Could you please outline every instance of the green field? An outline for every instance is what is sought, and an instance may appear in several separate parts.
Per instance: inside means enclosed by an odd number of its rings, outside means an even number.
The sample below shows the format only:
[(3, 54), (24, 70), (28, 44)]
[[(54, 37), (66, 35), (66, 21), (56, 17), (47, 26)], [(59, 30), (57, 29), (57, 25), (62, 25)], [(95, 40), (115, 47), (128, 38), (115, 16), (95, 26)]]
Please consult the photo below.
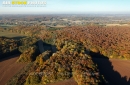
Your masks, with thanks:
[(3, 31), (5, 32), (0, 32), (0, 36), (2, 36), (15, 39), (19, 39), (24, 37), (27, 36), (22, 34), (9, 32), (7, 31)]
[(0, 27), (5, 28), (9, 28), (10, 27), (17, 26), (15, 25), (0, 25)]

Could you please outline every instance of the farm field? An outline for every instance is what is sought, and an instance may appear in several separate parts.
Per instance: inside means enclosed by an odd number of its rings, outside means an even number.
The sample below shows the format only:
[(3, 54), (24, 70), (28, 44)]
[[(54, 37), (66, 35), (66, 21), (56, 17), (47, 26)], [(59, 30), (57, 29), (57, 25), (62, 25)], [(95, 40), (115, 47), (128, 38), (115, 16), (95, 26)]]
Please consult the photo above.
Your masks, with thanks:
[(130, 24), (106, 24), (106, 26), (130, 26)]
[(6, 82), (11, 78), (18, 72), (27, 64), (25, 63), (16, 63), (16, 61), (19, 57), (19, 55), (15, 55), (13, 56), (8, 57), (4, 59), (1, 59), (0, 62), (0, 75), (1, 73), (0, 80), (0, 85), (5, 85)]
[(2, 32), (0, 32), (0, 36), (8, 37), (9, 38), (13, 38), (18, 37), (16, 38), (20, 37), (24, 37), (25, 35), (17, 33), (13, 33), (6, 31)]
[(0, 27), (5, 28), (9, 28), (17, 25), (0, 25)]
[(128, 60), (114, 59), (106, 59), (96, 58), (92, 60), (96, 63), (97, 63), (98, 67), (99, 70), (102, 75), (104, 75), (105, 79), (109, 82), (109, 85), (130, 85), (130, 68), (129, 64), (130, 66), (130, 61)]

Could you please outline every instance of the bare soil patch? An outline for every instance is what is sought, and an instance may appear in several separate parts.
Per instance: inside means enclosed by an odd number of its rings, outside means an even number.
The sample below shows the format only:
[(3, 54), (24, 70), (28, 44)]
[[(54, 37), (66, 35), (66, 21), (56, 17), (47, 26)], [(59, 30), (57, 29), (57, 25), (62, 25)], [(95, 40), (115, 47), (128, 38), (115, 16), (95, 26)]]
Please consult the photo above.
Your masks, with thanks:
[(72, 78), (67, 80), (66, 80), (54, 83), (50, 84), (47, 85), (78, 85), (74, 79)]

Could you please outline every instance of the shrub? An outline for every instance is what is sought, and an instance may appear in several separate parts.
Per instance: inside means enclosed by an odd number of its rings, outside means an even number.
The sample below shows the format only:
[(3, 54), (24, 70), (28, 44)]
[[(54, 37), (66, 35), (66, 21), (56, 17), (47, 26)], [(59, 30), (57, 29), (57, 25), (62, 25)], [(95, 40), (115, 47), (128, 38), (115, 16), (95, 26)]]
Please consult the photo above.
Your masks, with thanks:
[(31, 46), (33, 47), (30, 47), (22, 53), (17, 61), (18, 62), (31, 62), (35, 60), (38, 53), (37, 47), (35, 46)]
[(39, 75), (35, 73), (32, 75), (32, 72), (31, 75), (28, 76), (26, 80), (25, 85), (34, 85), (39, 84), (41, 80), (40, 81), (40, 76)]

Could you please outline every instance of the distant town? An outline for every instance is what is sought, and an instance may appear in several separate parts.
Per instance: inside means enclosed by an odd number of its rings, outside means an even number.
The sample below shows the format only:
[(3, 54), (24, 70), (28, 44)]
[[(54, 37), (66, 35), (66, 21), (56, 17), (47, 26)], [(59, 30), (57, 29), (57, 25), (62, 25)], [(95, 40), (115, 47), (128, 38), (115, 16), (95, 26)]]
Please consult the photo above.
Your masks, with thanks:
[(0, 26), (6, 27), (7, 26), (14, 26), (18, 25), (31, 26), (37, 26), (41, 25), (39, 26), (50, 27), (59, 27), (74, 26), (78, 26), (90, 24), (95, 24), (107, 26), (116, 25), (114, 26), (119, 25), (130, 25), (130, 16), (128, 15), (124, 16), (126, 15), (77, 15), (79, 16), (75, 15), (11, 15), (13, 16), (7, 15), (9, 16), (5, 15), (0, 15)]

